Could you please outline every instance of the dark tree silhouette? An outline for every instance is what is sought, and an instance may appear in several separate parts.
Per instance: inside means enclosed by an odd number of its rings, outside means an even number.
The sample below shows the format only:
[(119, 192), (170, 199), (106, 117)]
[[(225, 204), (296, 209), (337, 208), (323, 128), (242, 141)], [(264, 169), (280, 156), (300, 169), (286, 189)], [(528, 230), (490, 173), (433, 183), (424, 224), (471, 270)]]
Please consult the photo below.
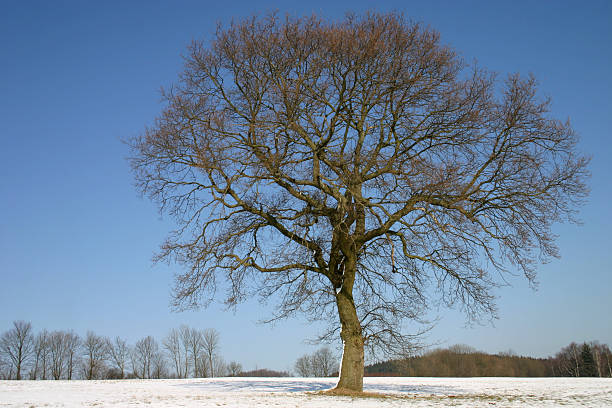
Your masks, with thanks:
[(131, 142), (133, 153), (131, 161), (140, 189), (176, 218), (179, 226), (163, 246), (158, 258), (179, 261), (186, 269), (176, 277), (176, 307), (198, 307), (213, 299), (219, 283), (227, 287), (226, 302), (232, 306), (253, 293), (279, 300), (277, 319), (302, 311), (333, 323), (324, 338), (340, 333), (344, 347), (338, 389), (362, 390), (365, 345), (397, 352), (411, 340), (401, 328), (428, 307), (427, 287), (437, 288), (439, 297), (449, 305), (460, 303), (472, 317), (496, 311), (490, 290), (510, 268), (520, 270), (533, 282), (536, 262), (558, 255), (550, 225), (569, 219), (586, 194), (587, 160), (575, 152), (576, 136), (570, 125), (549, 117), (549, 101), (537, 98), (535, 78), (511, 75), (500, 84), (492, 73), (465, 64), (452, 49), (441, 44), (437, 32), (395, 14), (366, 14), (331, 23), (317, 18), (252, 18), (218, 30), (211, 43), (194, 42), (187, 52), (185, 68), (177, 84), (164, 94), (167, 104), (155, 124)]
[(581, 350), (581, 368), (580, 375), (584, 377), (594, 377), (598, 376), (597, 369), (593, 355), (591, 347), (587, 343), (583, 343)]

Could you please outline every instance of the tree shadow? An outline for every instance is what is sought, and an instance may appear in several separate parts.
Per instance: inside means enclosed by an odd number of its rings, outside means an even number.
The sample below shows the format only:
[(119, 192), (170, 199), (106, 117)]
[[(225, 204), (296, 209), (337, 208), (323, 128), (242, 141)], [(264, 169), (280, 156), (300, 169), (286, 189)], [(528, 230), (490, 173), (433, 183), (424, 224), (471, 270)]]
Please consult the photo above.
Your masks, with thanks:
[(320, 391), (332, 388), (335, 384), (335, 379), (329, 382), (313, 380), (314, 381), (292, 380), (269, 381), (263, 380), (249, 380), (248, 379), (235, 381), (217, 380), (178, 384), (176, 386), (187, 387), (194, 387), (205, 390), (208, 389), (212, 391), (229, 391), (284, 392), (305, 392)]
[[(177, 386), (184, 387), (191, 387), (203, 390), (225, 392), (314, 392), (321, 391), (333, 388), (336, 383), (336, 379), (332, 378), (324, 380), (320, 379), (304, 380), (306, 379), (251, 379), (243, 378), (230, 380), (224, 379), (206, 379), (201, 381), (177, 384)], [(455, 386), (437, 385), (419, 385), (407, 383), (406, 384), (396, 383), (382, 384), (378, 383), (370, 384), (366, 382), (363, 387), (365, 392), (373, 392), (387, 394), (423, 394), (450, 395), (466, 393), (468, 391)]]

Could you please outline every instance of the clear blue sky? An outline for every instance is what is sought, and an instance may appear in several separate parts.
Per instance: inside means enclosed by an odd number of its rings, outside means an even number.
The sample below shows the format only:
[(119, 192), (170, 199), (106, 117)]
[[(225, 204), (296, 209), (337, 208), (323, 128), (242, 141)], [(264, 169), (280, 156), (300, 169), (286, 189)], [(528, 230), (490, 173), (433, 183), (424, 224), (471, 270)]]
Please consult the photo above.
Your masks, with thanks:
[(465, 328), (460, 311), (437, 310), (441, 320), (427, 340), (445, 345), (465, 343), (489, 352), (512, 349), (519, 354), (549, 356), (571, 341), (598, 340), (612, 345), (612, 223), (610, 213), (612, 198), (612, 74), (612, 1), (515, 1), (509, 2), (341, 1), (257, 2), (181, 1), (155, 2), (13, 1), (0, 2), (0, 331), (7, 330), (14, 319), (30, 320), (36, 329), (73, 329), (82, 334), (89, 329), (108, 336), (121, 335), (131, 342), (150, 334), (160, 339), (172, 328), (183, 323), (202, 328), (213, 327), (220, 331), (224, 358), (242, 362), (246, 369), (258, 367), (289, 369), (298, 356), (314, 349), (302, 342), (319, 330), (298, 318), (271, 327), (254, 324), (270, 310), (254, 302), (240, 306), (234, 314), (217, 305), (200, 312), (171, 313), (168, 305), (174, 265), (152, 265), (151, 257), (173, 226), (169, 218), (161, 218), (153, 204), (137, 195), (126, 159), (128, 152), (120, 140), (138, 134), (161, 110), (159, 87), (171, 84), (182, 67), (181, 56), (190, 40), (212, 35), (216, 23), (277, 9), (282, 13), (309, 14), (314, 12), (329, 18), (340, 18), (346, 11), (397, 10), (440, 31), (443, 41), (455, 47), (464, 57), (503, 74), (511, 72), (535, 73), (543, 95), (552, 96), (554, 116), (570, 119), (582, 138), (580, 149), (592, 157), (591, 197), (581, 213), (584, 226), (564, 225), (556, 227), (562, 258), (539, 268), (540, 288), (533, 292), (523, 279), (512, 279), (513, 287), (498, 290), (500, 319), (492, 326)]

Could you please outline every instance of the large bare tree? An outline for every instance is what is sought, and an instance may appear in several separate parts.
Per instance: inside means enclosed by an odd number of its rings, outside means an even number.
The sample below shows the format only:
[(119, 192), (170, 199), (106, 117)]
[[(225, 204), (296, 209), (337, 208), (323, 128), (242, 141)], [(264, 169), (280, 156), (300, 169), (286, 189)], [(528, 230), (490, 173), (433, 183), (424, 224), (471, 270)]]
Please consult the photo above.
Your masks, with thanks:
[(279, 301), (277, 319), (302, 311), (333, 322), (328, 337), (339, 331), (344, 347), (338, 389), (362, 390), (365, 345), (397, 352), (409, 342), (404, 323), (419, 317), (432, 299), (460, 305), (472, 316), (496, 312), (491, 288), (504, 281), (504, 273), (519, 270), (533, 282), (537, 263), (559, 255), (550, 228), (555, 222), (571, 220), (577, 205), (586, 197), (587, 159), (576, 153), (577, 138), (570, 125), (549, 116), (549, 101), (538, 97), (535, 78), (513, 74), (498, 82), (494, 74), (464, 63), (450, 47), (441, 44), (437, 32), (395, 14), (368, 14), (330, 23), (319, 18), (251, 18), (220, 29), (209, 43), (195, 41), (188, 50), (185, 67), (177, 84), (164, 93), (167, 105), (155, 124), (131, 142), (133, 168), (141, 190), (177, 219), (178, 227), (163, 246), (159, 259), (176, 260), (186, 267), (176, 278), (176, 307), (198, 307), (214, 298), (217, 286), (227, 290), (225, 301), (232, 306), (254, 292)]

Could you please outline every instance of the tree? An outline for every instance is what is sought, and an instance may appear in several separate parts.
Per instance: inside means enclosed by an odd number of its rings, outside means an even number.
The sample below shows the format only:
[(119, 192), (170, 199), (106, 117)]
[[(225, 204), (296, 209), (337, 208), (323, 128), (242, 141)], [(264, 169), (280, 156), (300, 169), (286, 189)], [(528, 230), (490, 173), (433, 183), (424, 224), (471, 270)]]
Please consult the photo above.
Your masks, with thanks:
[(176, 329), (172, 329), (168, 335), (164, 339), (162, 343), (164, 347), (168, 353), (174, 365), (177, 378), (186, 378), (187, 373), (183, 370), (186, 366), (185, 362), (187, 359), (186, 353), (183, 353), (183, 349), (181, 341), (180, 331)]
[(309, 355), (305, 355), (300, 357), (296, 361), (295, 366), (294, 366), (298, 376), (303, 377), (308, 377), (312, 376), (312, 367), (311, 363), (312, 363), (311, 359)]
[(294, 366), (298, 375), (304, 377), (327, 377), (338, 370), (337, 364), (332, 352), (328, 347), (324, 347), (309, 355), (305, 355), (297, 359)]
[(22, 370), (25, 364), (29, 359), (32, 353), (34, 344), (33, 339), (31, 323), (23, 321), (14, 321), (11, 329), (2, 334), (0, 338), (0, 352), (6, 356), (6, 358), (15, 369), (15, 379), (20, 380), (22, 379)]
[(585, 342), (582, 346), (581, 351), (581, 370), (580, 375), (584, 377), (597, 377), (597, 369), (593, 355), (592, 350), (590, 345)]
[(85, 379), (89, 380), (98, 379), (104, 374), (105, 368), (104, 362), (106, 359), (108, 350), (106, 346), (107, 344), (105, 338), (97, 335), (91, 331), (87, 331), (86, 336), (83, 342), (84, 360), (84, 369)]
[(239, 363), (235, 361), (231, 361), (228, 365), (227, 370), (228, 368), (228, 376), (233, 377), (239, 376), (243, 371), (242, 365)]
[(188, 328), (182, 333), (183, 341), (187, 346), (189, 355), (193, 364), (193, 374), (194, 378), (201, 377), (206, 377), (206, 368), (204, 363), (201, 358), (203, 351), (203, 344), (204, 344), (202, 331), (192, 328)]
[(608, 377), (612, 377), (612, 352), (606, 344), (605, 349), (605, 359), (607, 370), (607, 375)]
[(612, 353), (609, 348), (607, 344), (602, 344), (596, 341), (594, 341), (589, 344), (591, 348), (596, 370), (597, 376), (602, 377), (612, 377), (612, 371), (610, 367), (610, 357), (612, 357)]
[(143, 379), (149, 379), (154, 377), (161, 373), (161, 368), (163, 365), (160, 360), (159, 353), (159, 347), (155, 339), (151, 336), (147, 336), (136, 343), (132, 352), (132, 362), (133, 372), (136, 377)]
[(151, 362), (152, 366), (152, 370), (149, 378), (159, 379), (168, 377), (168, 373), (167, 369), (166, 360), (163, 354), (158, 349), (153, 355)]
[(62, 331), (53, 331), (49, 336), (48, 343), (50, 359), (50, 369), (53, 379), (60, 380), (65, 375), (67, 366), (67, 359), (68, 355), (67, 350), (68, 341), (66, 332)]
[(220, 336), (218, 332), (214, 329), (206, 329), (203, 333), (202, 337), (203, 343), (203, 347), (205, 355), (207, 359), (208, 367), (208, 372), (210, 377), (214, 377), (218, 375), (218, 368), (216, 364), (217, 361), (221, 362), (218, 358), (217, 354), (219, 347)]
[(557, 353), (556, 358), (559, 367), (558, 369), (560, 376), (568, 376), (577, 377), (581, 376), (581, 352), (579, 347), (574, 341), (567, 346), (563, 348)]
[(38, 377), (43, 380), (47, 380), (47, 369), (49, 360), (49, 333), (45, 328), (35, 337), (34, 344), (34, 350), (33, 352), (34, 360), (32, 369), (30, 373), (30, 379), (35, 381)]
[(569, 125), (549, 116), (549, 101), (538, 98), (535, 78), (512, 74), (501, 84), (492, 73), (464, 63), (451, 48), (440, 43), (438, 33), (395, 14), (367, 14), (332, 23), (316, 18), (251, 18), (217, 31), (211, 43), (194, 42), (187, 52), (185, 68), (176, 85), (164, 93), (166, 106), (154, 125), (132, 141), (131, 164), (141, 191), (159, 203), (161, 209), (176, 217), (178, 228), (163, 245), (158, 259), (175, 260), (186, 268), (175, 279), (174, 298), (176, 308), (199, 307), (213, 300), (219, 282), (227, 282), (226, 304), (234, 305), (256, 292), (264, 299), (279, 299), (275, 320), (303, 311), (313, 318), (329, 320), (331, 330), (320, 337), (329, 340), (339, 333), (344, 346), (338, 389), (363, 390), (364, 348), (400, 353), (413, 337), (401, 330), (409, 321), (420, 318), (430, 302), (440, 299), (450, 306), (460, 304), (471, 318), (496, 313), (492, 291), (503, 274), (518, 269), (533, 283), (536, 262), (559, 256), (551, 229), (553, 223), (573, 220), (574, 209), (586, 198), (587, 159), (576, 153), (577, 136)]
[(110, 361), (118, 371), (119, 375), (121, 379), (125, 378), (125, 368), (130, 352), (129, 348), (126, 341), (117, 336), (114, 340), (106, 339), (106, 347)]
[(214, 370), (211, 375), (213, 377), (223, 377), (228, 376), (229, 370), (228, 366), (224, 359), (221, 355), (217, 354), (213, 356), (213, 364)]
[(322, 347), (313, 354), (312, 358), (314, 370), (314, 375), (317, 377), (328, 377), (332, 375), (332, 373), (337, 372), (338, 368), (336, 363), (336, 359), (331, 351), (328, 347)]
[(74, 371), (74, 369), (77, 365), (78, 357), (77, 353), (81, 345), (81, 338), (72, 330), (65, 333), (65, 337), (67, 360), (67, 364), (66, 369), (67, 379), (71, 381)]
[(598, 350), (600, 354), (601, 368), (601, 377), (612, 377), (612, 352), (607, 344), (599, 345)]

